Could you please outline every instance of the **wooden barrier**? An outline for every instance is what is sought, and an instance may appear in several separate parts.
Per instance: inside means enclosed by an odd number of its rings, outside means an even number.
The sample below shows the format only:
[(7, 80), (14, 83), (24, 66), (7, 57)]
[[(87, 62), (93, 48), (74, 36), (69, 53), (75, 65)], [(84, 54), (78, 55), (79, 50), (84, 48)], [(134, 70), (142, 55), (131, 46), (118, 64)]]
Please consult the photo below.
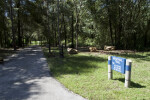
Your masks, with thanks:
[(104, 46), (104, 50), (108, 51), (111, 50), (115, 50), (115, 46)]
[(95, 47), (89, 47), (90, 52), (96, 52), (97, 50), (97, 48)]

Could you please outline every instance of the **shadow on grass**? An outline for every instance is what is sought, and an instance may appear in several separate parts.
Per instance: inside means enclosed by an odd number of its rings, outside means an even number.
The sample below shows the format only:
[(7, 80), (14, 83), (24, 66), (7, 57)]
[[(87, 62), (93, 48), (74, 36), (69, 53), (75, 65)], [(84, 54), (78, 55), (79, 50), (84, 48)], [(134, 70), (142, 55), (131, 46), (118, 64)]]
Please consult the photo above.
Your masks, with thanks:
[[(130, 86), (131, 84), (130, 88), (145, 88), (147, 87), (139, 84), (140, 83), (135, 83), (131, 81)], [(124, 83), (125, 83), (125, 79), (123, 78), (118, 78), (113, 80), (118, 80)]]
[(146, 54), (146, 56), (150, 56), (150, 52), (149, 54)]
[(77, 55), (68, 55), (66, 56), (64, 57), (66, 58), (62, 58), (64, 59), (58, 57), (56, 58), (49, 58), (48, 61), (50, 64), (50, 68), (53, 75), (54, 73), (54, 76), (56, 76), (68, 74), (76, 74), (80, 75), (82, 73), (86, 73), (91, 72), (97, 69), (98, 68), (100, 68), (100, 66), (98, 66), (98, 63), (101, 63), (106, 61), (108, 60), (103, 58), (91, 56)]

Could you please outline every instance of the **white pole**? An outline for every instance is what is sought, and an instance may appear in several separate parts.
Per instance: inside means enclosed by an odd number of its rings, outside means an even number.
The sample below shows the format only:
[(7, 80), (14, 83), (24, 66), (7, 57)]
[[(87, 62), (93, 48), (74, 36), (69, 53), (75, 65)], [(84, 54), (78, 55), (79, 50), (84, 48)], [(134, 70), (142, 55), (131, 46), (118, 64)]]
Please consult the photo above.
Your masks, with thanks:
[(111, 58), (113, 57), (109, 56), (108, 58), (108, 80), (111, 80), (112, 78), (112, 68), (111, 70), (112, 64), (111, 65), (112, 60)]
[(125, 86), (127, 89), (130, 85), (131, 75), (131, 69), (132, 61), (128, 59), (126, 61), (126, 66), (125, 79)]

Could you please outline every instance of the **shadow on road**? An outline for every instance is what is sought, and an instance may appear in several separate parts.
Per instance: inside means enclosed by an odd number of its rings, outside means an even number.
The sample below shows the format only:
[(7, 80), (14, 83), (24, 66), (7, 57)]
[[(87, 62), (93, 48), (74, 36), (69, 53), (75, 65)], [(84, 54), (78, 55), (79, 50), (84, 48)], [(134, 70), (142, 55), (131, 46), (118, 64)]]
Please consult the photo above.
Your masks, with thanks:
[(45, 78), (50, 77), (48, 70), (46, 60), (47, 59), (43, 58), (43, 55), (41, 51), (42, 50), (37, 47), (27, 48), (24, 50), (18, 53), (19, 54), (15, 56), (10, 58), (12, 60), (7, 61), (0, 65), (0, 100), (20, 100), (29, 98), (30, 96), (34, 94), (38, 95), (41, 92), (36, 90), (40, 90), (40, 86), (37, 83), (41, 81), (41, 79)]

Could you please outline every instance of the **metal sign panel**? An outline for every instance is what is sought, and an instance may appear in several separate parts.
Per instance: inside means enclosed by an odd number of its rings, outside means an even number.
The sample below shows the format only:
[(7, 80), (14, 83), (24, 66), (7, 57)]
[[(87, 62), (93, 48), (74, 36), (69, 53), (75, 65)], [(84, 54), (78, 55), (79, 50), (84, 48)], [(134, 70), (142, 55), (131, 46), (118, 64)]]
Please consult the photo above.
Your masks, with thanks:
[(112, 63), (111, 61), (112, 66), (112, 70), (114, 70), (123, 74), (125, 74), (125, 69), (126, 63), (126, 59), (124, 58), (112, 56)]

